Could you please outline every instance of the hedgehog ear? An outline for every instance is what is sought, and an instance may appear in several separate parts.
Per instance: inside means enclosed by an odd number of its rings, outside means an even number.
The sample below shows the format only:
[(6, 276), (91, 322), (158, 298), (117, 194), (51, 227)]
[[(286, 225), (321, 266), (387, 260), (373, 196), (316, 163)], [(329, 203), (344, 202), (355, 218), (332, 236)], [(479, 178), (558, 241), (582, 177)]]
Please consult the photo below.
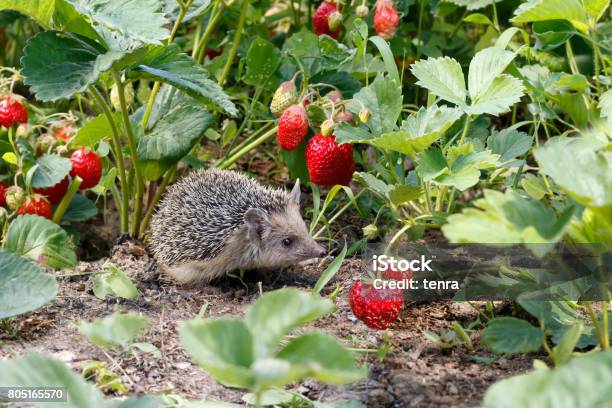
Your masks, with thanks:
[(301, 192), (300, 187), (300, 182), (299, 177), (290, 193), (290, 202), (294, 204), (299, 206), (300, 202), (300, 196)]
[(244, 216), (244, 220), (248, 230), (249, 237), (251, 240), (258, 241), (262, 239), (264, 234), (269, 227), (269, 221), (267, 216), (263, 210), (256, 208), (251, 208), (247, 210)]

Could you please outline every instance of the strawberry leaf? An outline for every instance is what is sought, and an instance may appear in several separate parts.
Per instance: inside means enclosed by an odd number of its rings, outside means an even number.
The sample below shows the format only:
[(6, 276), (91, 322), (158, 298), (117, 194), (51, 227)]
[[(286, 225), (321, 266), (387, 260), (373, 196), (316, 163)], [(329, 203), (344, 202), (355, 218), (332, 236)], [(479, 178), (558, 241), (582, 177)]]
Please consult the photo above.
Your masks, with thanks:
[[(165, 170), (186, 156), (212, 122), (212, 116), (209, 112), (194, 104), (181, 103), (176, 105), (165, 114), (155, 125), (147, 136), (140, 139), (138, 146), (138, 154), (145, 171), (145, 176), (152, 181), (159, 178)], [(177, 129), (182, 129), (178, 133)]]
[(575, 199), (586, 206), (601, 207), (612, 204), (612, 174), (610, 170), (612, 166), (612, 153), (607, 150), (607, 144), (594, 138), (580, 137), (571, 138), (563, 137), (553, 137), (545, 145), (535, 150), (534, 155), (539, 165), (542, 173), (549, 176)]
[(142, 62), (130, 71), (131, 78), (141, 78), (152, 79), (172, 85), (201, 102), (218, 108), (233, 116), (237, 115), (237, 109), (228, 96), (218, 84), (210, 79), (207, 71), (186, 54), (179, 52), (179, 46), (171, 45), (167, 47), (158, 47), (151, 49)]
[(505, 194), (494, 190), (485, 190), (485, 197), (474, 202), (475, 208), (467, 208), (460, 214), (455, 214), (448, 217), (448, 223), (442, 227), (443, 234), (453, 243), (541, 243), (556, 242), (561, 238), (571, 219), (573, 212), (571, 208), (557, 218), (554, 211), (539, 201), (523, 197), (509, 189)]
[(34, 172), (31, 182), (31, 186), (34, 188), (44, 188), (54, 186), (65, 178), (69, 173), (72, 167), (72, 165), (69, 159), (55, 155), (49, 154), (44, 154), (35, 161), (38, 166)]
[(10, 225), (6, 237), (5, 249), (31, 259), (39, 264), (53, 268), (62, 268), (75, 266), (77, 262), (76, 255), (73, 242), (69, 235), (58, 225), (49, 220), (39, 216), (33, 215), (23, 215), (16, 218)]
[(510, 354), (535, 352), (541, 348), (544, 337), (544, 332), (539, 328), (533, 326), (525, 320), (512, 317), (499, 317), (490, 321), (487, 325), (482, 334), (482, 342), (488, 349), (497, 354)]
[(588, 21), (586, 12), (579, 0), (529, 0), (518, 7), (515, 11), (515, 15), (511, 22), (518, 23), (522, 23), (552, 20), (565, 20), (569, 21), (578, 29), (584, 32), (588, 31)]
[(25, 78), (25, 83), (30, 86), (37, 99), (44, 101), (53, 101), (64, 98), (68, 98), (76, 93), (85, 91), (89, 85), (96, 82), (101, 73), (108, 70), (127, 55), (122, 51), (107, 51), (99, 44), (88, 38), (75, 34), (63, 34), (54, 30), (40, 33), (29, 39), (24, 50), (24, 55), (21, 61), (23, 68), (22, 73)]
[(418, 61), (413, 64), (411, 70), (414, 75), (418, 79), (417, 84), (429, 90), (432, 94), (457, 105), (458, 107), (465, 108), (466, 95), (465, 82), (461, 66), (456, 60), (448, 57), (442, 57), (440, 58), (429, 58), (425, 60)]
[(58, 286), (55, 279), (52, 275), (42, 272), (37, 265), (18, 255), (0, 248), (0, 319), (18, 315), (38, 308), (48, 303), (55, 298), (58, 290)]
[(462, 115), (461, 110), (444, 106), (439, 107), (434, 105), (426, 109), (422, 107), (417, 113), (410, 116), (402, 123), (401, 130), (383, 134), (374, 140), (373, 144), (384, 149), (393, 150), (414, 157), (417, 153), (426, 149), (442, 136)]
[(64, 0), (70, 4), (81, 14), (93, 22), (92, 26), (109, 46), (121, 45), (121, 49), (134, 49), (143, 44), (161, 44), (161, 41), (169, 37), (170, 33), (166, 27), (168, 22), (164, 16), (159, 10), (160, 6), (158, 0), (124, 0), (120, 1), (108, 0)]
[(360, 111), (363, 105), (370, 111), (370, 118), (367, 125), (375, 135), (390, 132), (396, 129), (396, 123), (401, 112), (403, 99), (400, 85), (395, 81), (389, 77), (379, 75), (372, 84), (363, 88), (354, 95), (354, 99), (350, 101), (348, 106), (351, 111), (356, 114)]

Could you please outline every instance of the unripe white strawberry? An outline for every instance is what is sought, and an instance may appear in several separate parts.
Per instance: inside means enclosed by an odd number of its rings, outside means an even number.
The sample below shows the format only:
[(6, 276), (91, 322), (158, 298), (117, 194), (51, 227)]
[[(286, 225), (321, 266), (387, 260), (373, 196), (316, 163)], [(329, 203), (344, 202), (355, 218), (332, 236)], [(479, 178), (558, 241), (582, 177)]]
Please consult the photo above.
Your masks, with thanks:
[(369, 14), (369, 8), (366, 6), (362, 4), (356, 8), (356, 15), (361, 18), (363, 19), (364, 18)]
[(327, 136), (332, 135), (335, 124), (333, 120), (334, 119), (326, 119), (321, 125), (320, 129), (323, 136)]
[(7, 207), (12, 210), (16, 210), (19, 207), (23, 200), (25, 195), (23, 188), (19, 186), (10, 186), (6, 191), (6, 195), (5, 195)]
[(270, 105), (270, 109), (274, 116), (280, 116), (286, 109), (293, 105), (297, 102), (297, 91), (295, 85), (292, 81), (284, 81), (277, 89), (274, 94)]
[(333, 11), (328, 17), (328, 25), (329, 29), (333, 32), (339, 30), (341, 26), (343, 17), (341, 13), (338, 11)]
[[(133, 83), (129, 82), (124, 85), (124, 92), (125, 102), (127, 107), (131, 106), (134, 102), (134, 89), (132, 84)], [(120, 111), (121, 109), (120, 101), (119, 97), (118, 88), (116, 84), (111, 88), (110, 99), (112, 105), (116, 111)]]

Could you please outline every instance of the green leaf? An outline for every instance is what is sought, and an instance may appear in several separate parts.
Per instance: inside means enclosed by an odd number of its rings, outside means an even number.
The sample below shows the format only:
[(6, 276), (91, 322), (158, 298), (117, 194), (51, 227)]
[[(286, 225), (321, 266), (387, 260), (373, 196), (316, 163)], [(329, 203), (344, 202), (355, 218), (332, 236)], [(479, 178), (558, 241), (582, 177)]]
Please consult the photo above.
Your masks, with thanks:
[(130, 278), (114, 264), (108, 262), (102, 267), (106, 270), (95, 275), (93, 285), (93, 291), (95, 296), (103, 301), (107, 295), (113, 295), (127, 299), (134, 299), (139, 296), (139, 291)]
[(465, 17), (463, 20), (465, 22), (484, 25), (493, 25), (493, 22), (485, 15), (481, 13), (474, 13)]
[(54, 186), (65, 178), (70, 172), (72, 168), (72, 164), (69, 159), (55, 155), (49, 154), (45, 154), (36, 160), (37, 167), (33, 175), (31, 182), (31, 186), (34, 188), (44, 188)]
[(309, 333), (297, 337), (278, 353), (278, 358), (289, 361), (292, 366), (292, 371), (299, 371), (302, 377), (310, 377), (323, 382), (335, 384), (344, 384), (357, 381), (366, 377), (367, 369), (358, 367), (352, 353), (341, 345), (335, 338), (321, 333)]
[(316, 293), (320, 293), (322, 289), (326, 286), (329, 281), (333, 278), (340, 268), (345, 257), (347, 252), (346, 242), (342, 250), (321, 274), (314, 287), (313, 290)]
[[(272, 405), (277, 406), (286, 403), (290, 403), (295, 397), (295, 395), (289, 392), (279, 388), (272, 388), (267, 390), (262, 393), (260, 401), (262, 406), (267, 406)], [(256, 405), (256, 395), (252, 393), (246, 393), (242, 398), (242, 400), (251, 405)]]
[[(186, 22), (200, 15), (207, 9), (210, 4), (210, 0), (194, 0), (191, 4), (186, 14), (183, 19), (183, 22)], [(165, 17), (173, 21), (176, 21), (180, 12), (180, 6), (176, 0), (161, 0), (162, 6)]]
[(210, 79), (207, 71), (184, 53), (179, 53), (179, 47), (174, 44), (167, 47), (157, 47), (152, 49), (141, 63), (131, 71), (131, 78), (145, 78), (163, 82), (173, 86), (177, 88), (203, 103), (214, 106), (233, 116), (237, 115), (237, 109), (228, 96), (218, 84)]
[(465, 82), (461, 66), (456, 60), (448, 57), (443, 57), (439, 58), (429, 58), (426, 60), (421, 60), (414, 63), (411, 68), (413, 75), (418, 79), (417, 84), (429, 90), (432, 94), (463, 108), (465, 107), (466, 94)]
[(254, 351), (257, 358), (273, 355), (280, 339), (292, 329), (316, 319), (323, 315), (330, 313), (335, 308), (331, 301), (313, 293), (304, 292), (294, 288), (287, 288), (266, 293), (250, 306), (245, 315), (245, 322), (252, 333), (256, 333), (254, 340)]
[(480, 169), (496, 167), (499, 157), (487, 150), (483, 151), (473, 151), (473, 145), (467, 143), (463, 149), (472, 149), (468, 151), (460, 151), (459, 148), (452, 148), (448, 150), (456, 156), (450, 157), (448, 161), (443, 155), (439, 148), (435, 147), (424, 152), (417, 157), (417, 173), (426, 181), (431, 181), (440, 185), (452, 186), (463, 191), (479, 182), (480, 174)]
[(487, 139), (487, 148), (491, 150), (492, 153), (500, 155), (500, 162), (505, 163), (528, 152), (533, 143), (533, 138), (525, 133), (511, 128), (507, 128), (498, 132), (494, 132)]
[(524, 92), (524, 87), (521, 80), (506, 74), (502, 75), (494, 79), (490, 86), (488, 87), (479, 94), (478, 98), (472, 101), (472, 105), (467, 108), (467, 112), (472, 115), (483, 114), (499, 115), (508, 111), (515, 103), (519, 102)]
[(515, 23), (524, 23), (551, 20), (568, 20), (578, 29), (584, 32), (588, 31), (588, 22), (586, 14), (580, 0), (529, 0), (518, 7), (515, 11), (515, 16), (511, 21)]
[(610, 0), (584, 0), (583, 2), (585, 10), (590, 16), (596, 20), (598, 20), (603, 16), (605, 11), (609, 9), (610, 5)]
[(281, 53), (272, 43), (262, 38), (256, 38), (251, 44), (247, 53), (246, 60), (246, 75), (244, 81), (250, 85), (259, 86), (263, 86), (265, 83), (278, 68), (281, 62)]
[(400, 184), (393, 187), (389, 192), (389, 199), (393, 205), (398, 206), (402, 204), (410, 201), (417, 200), (421, 195), (421, 188), (412, 186), (404, 184)]
[(222, 384), (228, 386), (246, 388), (251, 388), (255, 382), (255, 375), (249, 368), (254, 363), (253, 336), (244, 322), (236, 319), (222, 318), (223, 319), (209, 320), (196, 319), (180, 323), (179, 332), (182, 345), (193, 359), (210, 375)]
[(543, 146), (534, 150), (534, 155), (540, 167), (540, 171), (550, 177), (573, 197), (578, 201), (589, 206), (600, 207), (612, 204), (612, 166), (612, 154), (599, 142), (586, 137), (553, 137)]
[(603, 407), (609, 405), (612, 392), (612, 350), (591, 353), (580, 357), (574, 358), (568, 363), (553, 370), (536, 370), (529, 373), (515, 376), (501, 381), (491, 386), (484, 397), (483, 408), (489, 408), (543, 407), (570, 408), (578, 406), (585, 407)]
[(361, 143), (374, 144), (374, 141), (377, 137), (371, 133), (363, 127), (354, 127), (349, 124), (345, 122), (337, 123), (334, 129), (334, 134), (336, 138), (337, 143), (341, 144), (346, 143)]
[(0, 319), (15, 316), (38, 308), (52, 301), (55, 297), (59, 289), (54, 276), (42, 272), (38, 266), (22, 257), (0, 248)]
[(132, 313), (117, 313), (89, 322), (83, 321), (79, 323), (79, 332), (98, 346), (109, 348), (117, 348), (124, 351), (148, 325), (148, 318)]
[(512, 317), (497, 317), (488, 323), (482, 334), (482, 342), (488, 349), (497, 354), (505, 354), (526, 353), (538, 351), (541, 347), (544, 339), (543, 333), (540, 328), (533, 326), (525, 320)]
[(521, 179), (521, 186), (529, 196), (537, 200), (540, 200), (546, 195), (547, 191), (546, 187), (540, 178), (532, 174), (528, 173)]
[[(100, 114), (83, 125), (77, 132), (71, 143), (72, 146), (83, 146), (93, 148), (101, 140), (105, 138), (110, 138), (112, 135), (112, 130), (107, 118), (104, 114)], [(121, 123), (121, 115), (118, 111), (112, 114), (118, 131), (121, 131), (122, 127)]]
[(460, 214), (455, 214), (448, 217), (448, 223), (442, 227), (443, 234), (453, 243), (539, 243), (556, 242), (561, 238), (571, 219), (572, 211), (568, 211), (557, 218), (554, 211), (546, 207), (539, 201), (523, 197), (509, 189), (505, 194), (494, 190), (485, 190), (484, 198), (474, 201), (475, 208), (467, 208)]
[(93, 202), (86, 197), (80, 194), (76, 194), (70, 202), (67, 209), (62, 218), (62, 221), (76, 222), (80, 222), (85, 221), (97, 215), (98, 211), (97, 207), (94, 202)]
[[(129, 48), (134, 48), (141, 44), (161, 44), (161, 41), (169, 37), (170, 33), (166, 27), (168, 22), (160, 11), (160, 5), (158, 0), (64, 0), (74, 6), (77, 11), (98, 24), (93, 24), (94, 28), (108, 41), (109, 36), (120, 38), (123, 43), (127, 40), (131, 43)], [(99, 31), (102, 27), (104, 32)]]
[(467, 8), (467, 10), (475, 10), (484, 8), (493, 4), (501, 2), (503, 0), (444, 0), (444, 2), (452, 3)]
[(369, 39), (378, 49), (382, 57), (387, 71), (391, 78), (397, 83), (401, 83), (401, 81), (395, 60), (395, 59), (389, 45), (383, 38), (378, 36), (374, 36)]
[(601, 111), (601, 116), (606, 118), (610, 121), (612, 121), (612, 88), (601, 95), (598, 106)]
[(61, 361), (52, 358), (38, 353), (30, 353), (26, 356), (10, 360), (0, 360), (0, 386), (27, 387), (66, 387), (67, 402), (55, 403), (46, 402), (44, 406), (52, 407), (87, 408), (98, 407), (102, 408), (115, 406), (109, 401), (104, 401), (103, 395), (93, 384), (86, 381)]
[(537, 48), (546, 51), (550, 51), (564, 44), (572, 38), (577, 33), (573, 26), (568, 22), (564, 20), (554, 20), (552, 21), (545, 21), (537, 22), (532, 25), (532, 29), (537, 38)]
[(354, 57), (355, 53), (354, 49), (349, 48), (345, 45), (328, 36), (321, 36), (319, 39), (319, 49), (321, 56), (321, 66), (322, 70), (330, 70), (337, 71), (339, 66), (351, 61)]
[(52, 268), (59, 268), (76, 266), (77, 260), (73, 242), (69, 236), (60, 226), (45, 218), (34, 215), (23, 215), (16, 218), (10, 225), (6, 237), (5, 249), (26, 257), (31, 259), (40, 264)]
[(440, 106), (433, 105), (428, 108), (421, 107), (417, 113), (410, 116), (402, 123), (401, 130), (389, 133), (385, 133), (372, 142), (379, 147), (400, 152), (410, 156), (416, 156), (417, 153), (426, 149), (442, 136), (462, 115), (462, 110)]
[(63, 34), (52, 30), (40, 33), (29, 39), (24, 50), (24, 55), (21, 61), (23, 68), (22, 73), (25, 78), (25, 83), (30, 86), (37, 99), (44, 101), (53, 101), (64, 98), (68, 98), (76, 93), (85, 91), (89, 85), (97, 81), (101, 73), (108, 70), (126, 54), (121, 51), (106, 51), (100, 45), (85, 37), (74, 34)]
[(303, 27), (301, 31), (294, 34), (286, 41), (283, 47), (283, 51), (290, 55), (295, 60), (301, 62), (308, 77), (312, 77), (318, 73), (321, 69), (321, 63), (319, 47), (319, 37), (317, 36), (305, 27)]
[(32, 18), (44, 27), (49, 29), (54, 12), (56, 0), (3, 0), (0, 6), (0, 10), (14, 10), (19, 12)]
[(362, 88), (359, 92), (354, 95), (354, 99), (349, 102), (349, 109), (356, 114), (362, 107), (362, 103), (370, 112), (370, 118), (367, 125), (375, 135), (390, 132), (394, 130), (401, 111), (403, 99), (400, 85), (389, 77), (379, 75), (372, 84), (367, 87)]
[(495, 79), (501, 75), (514, 58), (515, 53), (494, 47), (490, 47), (479, 51), (472, 59), (470, 63), (468, 78), (468, 84), (469, 94), (473, 105), (477, 102), (492, 84)]
[(148, 179), (154, 180), (160, 177), (167, 168), (176, 163), (186, 156), (212, 122), (212, 114), (198, 106), (180, 104), (169, 110), (167, 114), (158, 121), (148, 135), (140, 139), (138, 146), (138, 154), (144, 167), (150, 163), (156, 165), (159, 171), (151, 172), (145, 172)]

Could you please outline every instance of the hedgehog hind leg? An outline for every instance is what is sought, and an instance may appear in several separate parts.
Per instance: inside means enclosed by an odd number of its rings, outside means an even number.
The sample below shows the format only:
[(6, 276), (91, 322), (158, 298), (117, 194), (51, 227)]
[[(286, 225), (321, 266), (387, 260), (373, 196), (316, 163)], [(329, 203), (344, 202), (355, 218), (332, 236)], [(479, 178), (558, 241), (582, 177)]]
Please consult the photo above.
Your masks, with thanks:
[(195, 261), (176, 265), (162, 267), (162, 271), (169, 276), (175, 281), (180, 284), (205, 283), (209, 282), (214, 279), (223, 275), (224, 271), (217, 269), (219, 268), (212, 269), (210, 264)]

